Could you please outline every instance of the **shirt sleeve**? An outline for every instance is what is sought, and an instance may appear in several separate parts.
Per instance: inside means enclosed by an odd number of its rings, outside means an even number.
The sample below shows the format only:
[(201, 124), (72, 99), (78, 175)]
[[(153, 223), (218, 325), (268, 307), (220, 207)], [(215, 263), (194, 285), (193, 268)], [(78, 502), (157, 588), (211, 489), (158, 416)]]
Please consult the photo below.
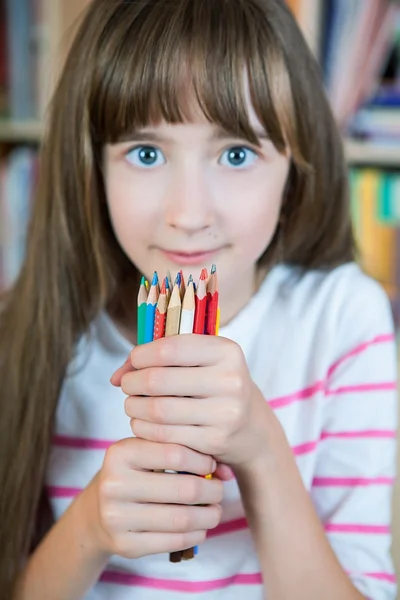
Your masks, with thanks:
[(361, 593), (370, 600), (393, 600), (396, 596), (396, 580), (390, 553), (391, 537), (391, 507), (396, 465), (397, 391), (397, 373), (395, 336), (389, 301), (382, 289), (377, 283), (362, 274), (360, 285), (356, 284), (337, 312), (337, 344), (339, 348), (328, 371), (322, 428), (322, 440), (318, 450), (315, 473), (311, 492), (312, 498), (331, 545), (343, 567)]

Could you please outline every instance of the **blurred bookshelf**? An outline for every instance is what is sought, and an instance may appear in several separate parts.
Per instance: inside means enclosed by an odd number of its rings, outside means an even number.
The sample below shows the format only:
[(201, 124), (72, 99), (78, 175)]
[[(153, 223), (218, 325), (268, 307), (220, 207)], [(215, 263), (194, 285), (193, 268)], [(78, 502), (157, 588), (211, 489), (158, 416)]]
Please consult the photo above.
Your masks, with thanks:
[[(352, 185), (352, 200), (358, 240), (366, 270), (382, 282), (399, 310), (395, 321), (400, 325), (400, 257), (400, 131), (400, 3), (395, 0), (286, 0), (298, 21), (310, 46), (320, 65), (326, 89), (343, 136)], [(37, 150), (42, 137), (43, 119), (49, 99), (75, 31), (78, 17), (91, 0), (0, 0), (0, 287), (12, 281), (18, 269), (18, 260), (8, 257), (16, 251), (20, 258), (23, 252), (14, 250), (15, 240), (23, 245), (23, 220), (14, 216), (29, 210), (32, 189), (37, 168)], [(370, 252), (370, 239), (384, 239), (375, 232), (383, 230), (399, 239), (395, 245), (399, 250), (386, 255), (376, 246), (376, 252)], [(364, 179), (371, 182), (371, 172), (377, 178), (373, 188), (377, 191), (367, 210), (362, 209), (371, 195), (367, 184), (359, 184)], [(384, 269), (379, 261), (392, 260), (390, 269)], [(382, 242), (384, 248), (394, 248), (393, 239), (389, 245)], [(11, 260), (12, 267), (5, 269), (1, 266)], [(21, 177), (25, 184), (25, 190), (20, 183)], [(389, 212), (391, 218), (381, 217)], [(382, 281), (382, 272), (387, 279)]]
[(0, 120), (0, 143), (9, 144), (25, 143), (26, 142), (39, 144), (42, 136), (42, 124), (40, 120), (19, 121), (9, 120)]

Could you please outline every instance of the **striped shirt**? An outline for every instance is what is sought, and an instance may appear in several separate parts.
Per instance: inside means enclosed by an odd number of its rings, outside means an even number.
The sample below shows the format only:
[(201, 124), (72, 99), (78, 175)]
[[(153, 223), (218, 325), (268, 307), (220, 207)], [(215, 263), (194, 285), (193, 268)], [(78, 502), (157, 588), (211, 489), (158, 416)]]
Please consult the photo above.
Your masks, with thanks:
[[(379, 285), (364, 275), (355, 264), (347, 264), (328, 273), (310, 272), (298, 279), (294, 269), (282, 266), (273, 269), (246, 307), (219, 333), (237, 342), (242, 347), (252, 376), (280, 420), (297, 461), (300, 473), (335, 553), (357, 588), (370, 600), (389, 600), (396, 597), (395, 577), (390, 556), (391, 530), (391, 498), (395, 472), (395, 444), (397, 411), (395, 340), (389, 302)], [(106, 314), (102, 314), (79, 345), (64, 384), (57, 412), (56, 430), (47, 479), (48, 490), (55, 518), (59, 518), (78, 492), (86, 486), (101, 466), (106, 449), (115, 441), (131, 436), (129, 421), (124, 412), (124, 394), (109, 383), (110, 376), (125, 360), (131, 348)], [(85, 596), (86, 600), (175, 600), (181, 597), (212, 600), (260, 600), (268, 597), (268, 581), (263, 583), (259, 564), (236, 482), (225, 483), (222, 523), (208, 537), (194, 560), (175, 564), (170, 563), (166, 554), (129, 560), (114, 555), (95, 587)]]

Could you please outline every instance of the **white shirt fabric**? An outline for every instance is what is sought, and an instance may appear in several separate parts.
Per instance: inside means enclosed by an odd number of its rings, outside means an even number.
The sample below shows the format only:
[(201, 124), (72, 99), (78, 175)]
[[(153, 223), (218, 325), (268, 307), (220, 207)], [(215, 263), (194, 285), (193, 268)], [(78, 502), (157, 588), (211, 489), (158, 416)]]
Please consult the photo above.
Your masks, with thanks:
[[(395, 432), (397, 424), (396, 355), (390, 304), (380, 286), (362, 273), (356, 264), (347, 264), (328, 273), (310, 272), (298, 280), (295, 269), (284, 266), (274, 268), (249, 303), (219, 334), (235, 341), (242, 347), (252, 376), (281, 422), (296, 458), (299, 470), (332, 546), (342, 565), (360, 591), (370, 600), (390, 600), (396, 597), (396, 585), (390, 554), (391, 495), (395, 469)], [(82, 339), (64, 384), (57, 412), (56, 431), (47, 478), (48, 491), (55, 518), (59, 518), (77, 493), (86, 486), (101, 467), (107, 447), (114, 442), (132, 435), (128, 418), (124, 412), (124, 393), (110, 385), (109, 377), (125, 360), (132, 347), (104, 313), (92, 326), (89, 335)], [(268, 582), (263, 586), (259, 563), (245, 517), (236, 480), (225, 484), (222, 524), (208, 536), (194, 560), (171, 565), (166, 554), (130, 560), (114, 556), (100, 580), (86, 596), (86, 600), (174, 600), (187, 597), (196, 600), (260, 600), (268, 597)]]

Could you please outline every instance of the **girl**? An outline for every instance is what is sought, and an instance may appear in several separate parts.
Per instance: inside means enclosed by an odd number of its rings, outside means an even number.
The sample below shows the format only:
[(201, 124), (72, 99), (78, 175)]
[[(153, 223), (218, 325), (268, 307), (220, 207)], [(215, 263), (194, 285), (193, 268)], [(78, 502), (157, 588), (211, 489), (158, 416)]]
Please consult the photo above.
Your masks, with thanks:
[[(396, 595), (389, 551), (391, 489), (394, 475), (396, 403), (394, 335), (388, 302), (381, 288), (355, 266), (346, 170), (339, 136), (321, 86), (319, 71), (283, 0), (93, 0), (81, 25), (55, 93), (41, 155), (40, 179), (28, 239), (26, 260), (16, 285), (4, 298), (1, 311), (0, 584), (2, 598), (24, 600), (224, 598), (290, 600), (389, 600)], [(221, 337), (178, 336), (135, 348), (135, 306), (139, 275), (183, 270), (185, 277), (212, 263), (218, 264), (222, 320)], [(167, 553), (202, 544), (199, 555), (192, 561), (170, 565)], [(200, 475), (214, 472), (214, 479), (163, 473), (159, 470), (177, 470)]]

